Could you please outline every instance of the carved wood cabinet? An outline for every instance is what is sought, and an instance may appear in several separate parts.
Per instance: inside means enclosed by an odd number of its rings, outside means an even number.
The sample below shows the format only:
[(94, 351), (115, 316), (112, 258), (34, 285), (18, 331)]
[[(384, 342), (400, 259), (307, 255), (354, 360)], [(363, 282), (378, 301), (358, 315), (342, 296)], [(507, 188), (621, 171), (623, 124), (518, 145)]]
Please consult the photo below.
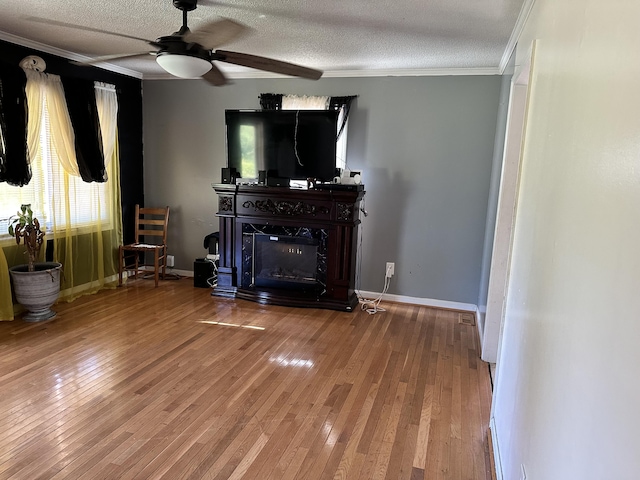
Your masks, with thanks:
[[(352, 311), (359, 302), (354, 291), (360, 204), (365, 193), (363, 189), (355, 191), (302, 189), (247, 185), (213, 184), (217, 197), (217, 215), (219, 219), (219, 251), (220, 255), (217, 284), (211, 295), (251, 300), (264, 304), (322, 308), (347, 311)], [(281, 243), (300, 238), (315, 244), (314, 251), (316, 269), (313, 285), (297, 288), (290, 282), (266, 286), (256, 281), (256, 260), (259, 254), (256, 250), (256, 235), (266, 235), (273, 240), (282, 239)], [(289, 248), (300, 254), (300, 248)]]

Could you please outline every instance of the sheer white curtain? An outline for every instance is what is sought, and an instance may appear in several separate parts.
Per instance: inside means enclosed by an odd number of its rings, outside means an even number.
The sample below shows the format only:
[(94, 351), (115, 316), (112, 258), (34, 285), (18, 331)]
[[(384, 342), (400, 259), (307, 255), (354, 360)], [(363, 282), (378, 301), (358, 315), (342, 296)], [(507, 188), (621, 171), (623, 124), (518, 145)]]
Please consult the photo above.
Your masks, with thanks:
[(327, 110), (329, 107), (330, 96), (311, 96), (287, 95), (283, 95), (282, 100), (282, 110)]
[(106, 167), (112, 159), (116, 143), (117, 121), (117, 113), (118, 109), (117, 96), (115, 86), (99, 82), (95, 82), (95, 87), (97, 107), (100, 123), (105, 163)]
[(28, 108), (28, 118), (27, 141), (29, 154), (27, 160), (34, 157), (40, 146), (40, 135), (41, 119), (43, 114), (44, 104), (44, 84), (46, 81), (46, 77), (42, 78), (45, 75), (33, 70), (26, 70), (25, 72), (27, 79), (25, 90)]
[(26, 90), (29, 111), (28, 130), (28, 143), (31, 156), (40, 149), (41, 128), (43, 119), (48, 122), (47, 126), (51, 141), (58, 154), (58, 160), (63, 169), (70, 175), (80, 176), (75, 149), (75, 137), (67, 107), (62, 84), (59, 76), (28, 70), (26, 72), (27, 77)]

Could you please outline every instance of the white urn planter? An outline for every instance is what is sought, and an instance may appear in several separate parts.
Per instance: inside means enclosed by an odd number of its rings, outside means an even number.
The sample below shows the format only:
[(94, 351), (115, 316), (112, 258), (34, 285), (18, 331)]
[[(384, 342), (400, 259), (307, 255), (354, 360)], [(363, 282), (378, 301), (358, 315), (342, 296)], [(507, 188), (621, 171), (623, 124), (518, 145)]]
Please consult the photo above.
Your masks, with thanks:
[(46, 320), (50, 319), (56, 316), (56, 312), (49, 308), (54, 304), (58, 298), (60, 290), (60, 275), (62, 264), (55, 262), (34, 263), (34, 271), (28, 272), (28, 265), (19, 265), (9, 268), (14, 289), (16, 300), (29, 311), (23, 318), (27, 321), (34, 322)]

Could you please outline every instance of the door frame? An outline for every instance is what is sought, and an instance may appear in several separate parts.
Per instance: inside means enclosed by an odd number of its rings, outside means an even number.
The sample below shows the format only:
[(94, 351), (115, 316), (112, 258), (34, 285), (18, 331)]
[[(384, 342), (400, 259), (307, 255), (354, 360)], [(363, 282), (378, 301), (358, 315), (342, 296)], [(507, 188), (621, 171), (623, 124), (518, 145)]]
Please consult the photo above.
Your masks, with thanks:
[(498, 363), (498, 354), (508, 292), (513, 236), (515, 225), (520, 178), (522, 154), (525, 140), (526, 122), (528, 108), (529, 88), (536, 43), (532, 43), (530, 53), (523, 64), (516, 67), (511, 84), (507, 117), (507, 126), (503, 157), (491, 262), (482, 343), (482, 360), (491, 363)]

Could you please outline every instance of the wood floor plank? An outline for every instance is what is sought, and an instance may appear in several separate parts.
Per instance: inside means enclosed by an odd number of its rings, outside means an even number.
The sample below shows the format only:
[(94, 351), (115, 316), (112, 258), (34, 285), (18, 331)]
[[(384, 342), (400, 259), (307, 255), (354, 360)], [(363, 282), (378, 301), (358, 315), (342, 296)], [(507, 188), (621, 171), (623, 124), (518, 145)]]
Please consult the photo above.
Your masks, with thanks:
[(420, 306), (389, 304), (378, 314), (278, 307), (211, 297), (208, 289), (195, 288), (189, 280), (164, 281), (155, 289), (152, 282), (141, 281), (56, 306), (57, 318), (34, 325), (19, 321), (0, 323), (0, 479), (241, 479), (279, 480), (354, 479), (491, 479), (487, 430), (491, 397), (489, 372), (479, 357), (477, 327), (458, 323), (459, 313)]

